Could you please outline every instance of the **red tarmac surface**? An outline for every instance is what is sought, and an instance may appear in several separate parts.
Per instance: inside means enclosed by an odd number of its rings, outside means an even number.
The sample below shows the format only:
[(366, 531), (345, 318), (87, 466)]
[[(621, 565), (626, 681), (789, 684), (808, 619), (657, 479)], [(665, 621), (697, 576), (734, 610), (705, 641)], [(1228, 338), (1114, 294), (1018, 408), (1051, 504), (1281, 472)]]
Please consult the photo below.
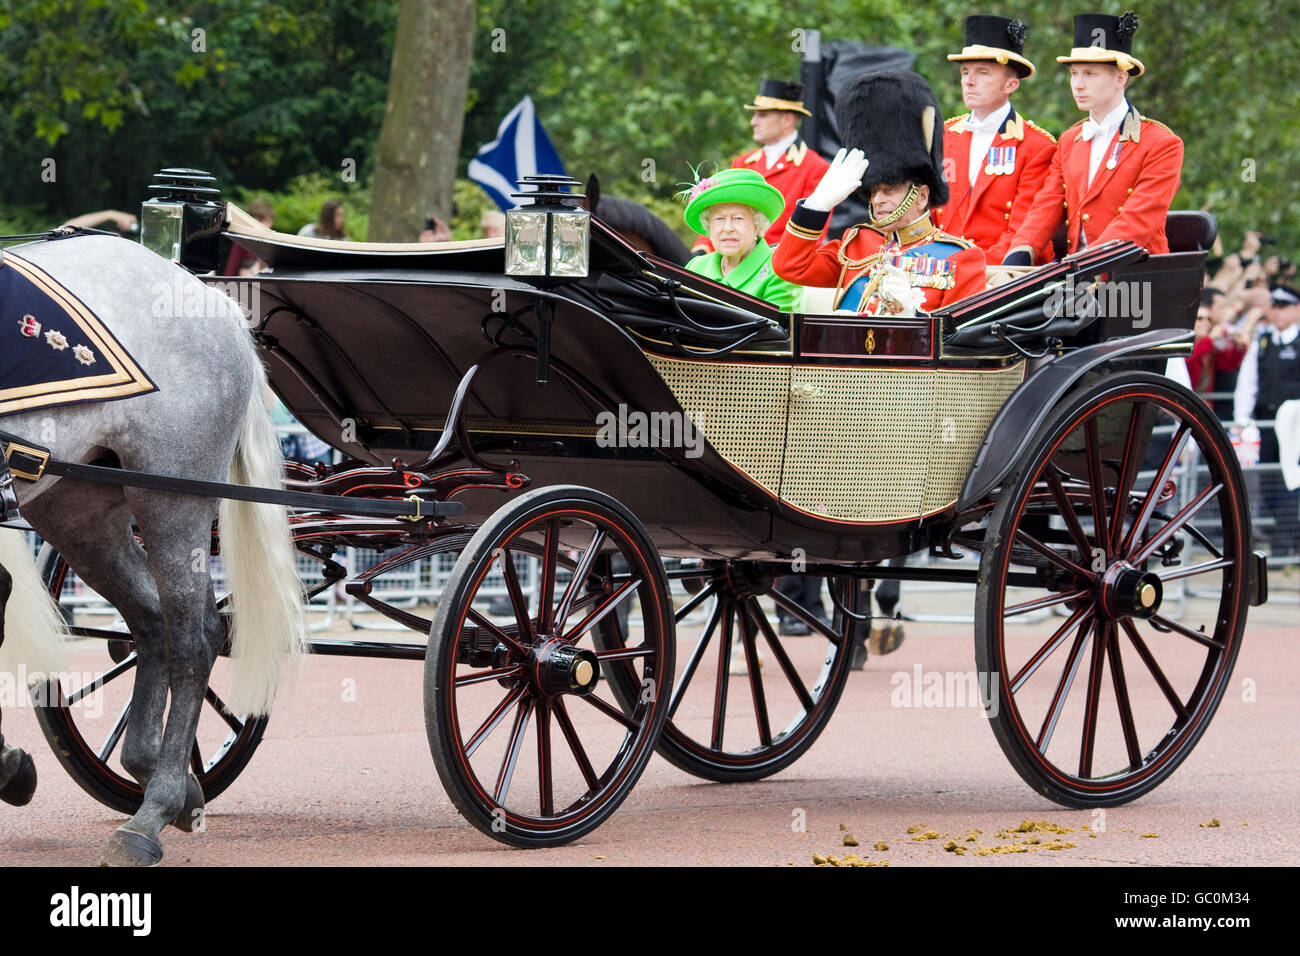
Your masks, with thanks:
[[(1227, 694), (1199, 746), (1168, 781), (1139, 801), (1104, 813), (1067, 810), (1033, 793), (1005, 760), (979, 707), (891, 707), (892, 675), (901, 672), (973, 670), (971, 626), (910, 623), (904, 647), (852, 676), (828, 729), (805, 757), (774, 777), (757, 783), (720, 785), (697, 780), (655, 756), (635, 790), (610, 820), (577, 845), (525, 852), (497, 844), (462, 820), (443, 791), (429, 753), (423, 722), (421, 663), (315, 657), (282, 699), (254, 760), (228, 791), (210, 803), (205, 833), (164, 832), (165, 866), (318, 865), (811, 865), (813, 853), (856, 854), (893, 865), (1014, 866), (1071, 865), (1295, 865), (1300, 787), (1300, 612), (1293, 603), (1255, 609)], [(22, 809), (0, 805), (0, 865), (92, 865), (120, 817), (85, 794), (53, 759), (29, 706), (4, 711), (5, 738), (33, 752), (42, 778), (34, 803)], [(1040, 834), (1077, 847), (1002, 855), (957, 855), (942, 848), (953, 837), (970, 849), (1012, 842), (995, 834), (1026, 820), (1045, 820), (1076, 832)], [(855, 851), (841, 846), (842, 824), (861, 842)], [(1080, 828), (1105, 823), (1095, 837)], [(355, 701), (344, 701), (345, 687), (355, 687)], [(912, 839), (933, 830), (939, 839)]]

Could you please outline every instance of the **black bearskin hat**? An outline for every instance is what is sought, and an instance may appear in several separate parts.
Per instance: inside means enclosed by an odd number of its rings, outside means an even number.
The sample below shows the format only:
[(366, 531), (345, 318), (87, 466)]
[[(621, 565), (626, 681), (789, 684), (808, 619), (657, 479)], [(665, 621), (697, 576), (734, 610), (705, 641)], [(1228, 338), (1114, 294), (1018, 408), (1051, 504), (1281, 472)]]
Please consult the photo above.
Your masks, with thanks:
[(858, 75), (847, 81), (838, 94), (835, 107), (837, 125), (844, 147), (862, 149), (869, 162), (863, 181), (863, 191), (869, 195), (871, 188), (878, 184), (910, 181), (929, 186), (929, 207), (943, 206), (949, 199), (948, 190), (943, 174), (943, 126), (935, 96), (924, 78), (912, 71), (886, 71)]

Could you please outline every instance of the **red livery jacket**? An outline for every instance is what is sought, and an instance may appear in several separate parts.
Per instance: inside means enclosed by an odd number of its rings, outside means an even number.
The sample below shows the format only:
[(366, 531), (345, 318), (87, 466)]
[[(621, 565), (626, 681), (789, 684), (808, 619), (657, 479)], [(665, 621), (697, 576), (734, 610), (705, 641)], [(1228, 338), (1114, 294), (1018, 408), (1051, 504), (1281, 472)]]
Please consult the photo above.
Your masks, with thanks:
[[(829, 166), (828, 162), (808, 146), (802, 138), (798, 138), (771, 167), (767, 166), (764, 152), (761, 146), (751, 152), (734, 157), (730, 168), (754, 169), (764, 176), (767, 182), (779, 190), (785, 199), (785, 208), (781, 216), (773, 222), (763, 238), (770, 246), (778, 243), (796, 202), (810, 195)], [(700, 236), (692, 248), (714, 251), (707, 236)]]
[(772, 258), (777, 275), (799, 285), (837, 288), (836, 307), (875, 314), (889, 311), (872, 291), (882, 266), (893, 264), (903, 269), (913, 287), (926, 290), (921, 309), (928, 312), (984, 290), (986, 281), (984, 254), (969, 241), (949, 235), (934, 226), (928, 215), (901, 229), (884, 233), (864, 224), (846, 230), (844, 239), (820, 244), (820, 237), (830, 214), (806, 209), (801, 203), (796, 206)]
[(1166, 216), (1179, 185), (1184, 148), (1183, 141), (1165, 125), (1140, 115), (1132, 105), (1112, 139), (1090, 186), (1087, 181), (1091, 146), (1082, 136), (1082, 120), (1061, 135), (1049, 172), (1009, 250), (1040, 251), (1064, 220), (1067, 224), (1067, 254), (1080, 249), (1080, 230), (1084, 230), (1089, 246), (1117, 239), (1130, 239), (1155, 255), (1169, 252), (1165, 229)]
[[(982, 250), (988, 263), (999, 264), (1010, 249), (1013, 237), (1028, 215), (1032, 202), (1048, 174), (1056, 147), (1056, 139), (1049, 133), (1016, 113), (1013, 107), (999, 131), (993, 138), (988, 155), (982, 157), (974, 186), (969, 185), (969, 155), (974, 134), (962, 128), (969, 112), (945, 121), (943, 152), (950, 195), (947, 205), (933, 212), (934, 223), (950, 234), (971, 240)], [(1040, 251), (1046, 258), (1051, 259), (1050, 238)]]

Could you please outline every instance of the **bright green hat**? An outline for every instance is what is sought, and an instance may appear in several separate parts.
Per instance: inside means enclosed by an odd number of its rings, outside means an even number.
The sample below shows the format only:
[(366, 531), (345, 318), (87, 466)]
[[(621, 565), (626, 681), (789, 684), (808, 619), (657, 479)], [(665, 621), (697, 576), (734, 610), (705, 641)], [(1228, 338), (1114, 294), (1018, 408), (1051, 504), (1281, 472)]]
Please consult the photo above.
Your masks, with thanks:
[(771, 185), (756, 170), (727, 168), (701, 180), (693, 186), (688, 195), (684, 215), (685, 223), (698, 234), (706, 235), (708, 230), (703, 220), (705, 210), (715, 205), (726, 203), (739, 203), (755, 208), (771, 222), (776, 221), (784, 211), (785, 201), (781, 192)]

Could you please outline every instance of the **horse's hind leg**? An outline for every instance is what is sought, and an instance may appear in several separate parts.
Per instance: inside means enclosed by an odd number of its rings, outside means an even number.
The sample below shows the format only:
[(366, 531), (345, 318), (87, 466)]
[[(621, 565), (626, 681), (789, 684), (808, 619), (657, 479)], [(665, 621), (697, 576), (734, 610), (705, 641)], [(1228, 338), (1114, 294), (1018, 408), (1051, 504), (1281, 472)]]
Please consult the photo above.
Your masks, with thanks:
[(161, 859), (162, 849), (157, 837), (164, 826), (177, 820), (191, 797), (187, 767), (204, 698), (217, 650), (223, 638), (208, 573), (209, 534), (216, 506), (210, 501), (186, 497), (127, 493), (148, 548), (147, 560), (157, 586), (166, 636), (166, 676), (171, 699), (155, 770), (146, 787), (141, 808), (111, 838), (101, 859), (108, 865), (149, 865)]
[[(130, 717), (122, 745), (121, 765), (145, 788), (157, 764), (167, 695), (165, 636), (157, 592), (144, 552), (134, 538), (128, 506), (121, 488), (64, 481), (24, 507), (24, 514), (45, 540), (61, 554), (83, 582), (112, 604), (122, 616), (132, 636), (137, 662)], [(89, 538), (87, 529), (95, 529)]]

